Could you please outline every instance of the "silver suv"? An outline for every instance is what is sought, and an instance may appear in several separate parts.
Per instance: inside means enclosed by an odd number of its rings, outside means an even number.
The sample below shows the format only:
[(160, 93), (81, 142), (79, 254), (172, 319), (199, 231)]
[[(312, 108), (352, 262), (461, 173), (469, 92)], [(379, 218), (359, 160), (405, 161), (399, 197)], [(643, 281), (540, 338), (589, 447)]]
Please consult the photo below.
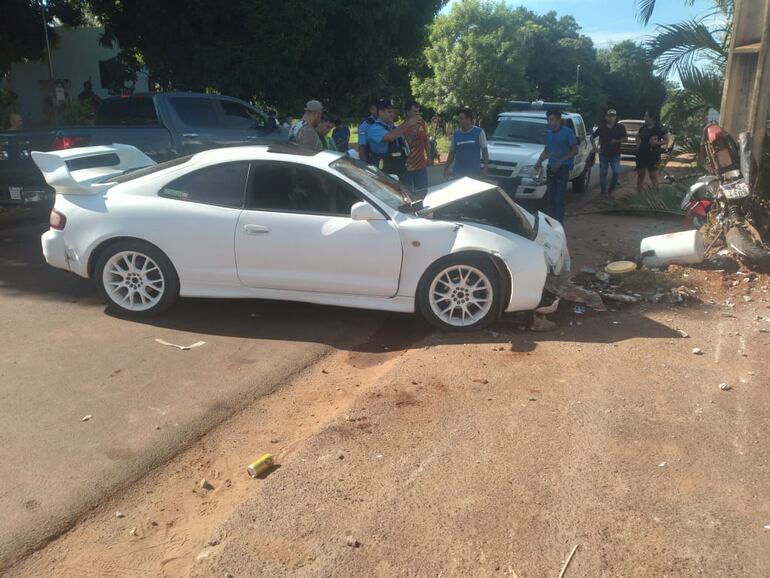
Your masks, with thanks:
[[(545, 170), (539, 177), (535, 172), (535, 165), (546, 144), (547, 134), (549, 129), (546, 115), (548, 110), (557, 108), (562, 110), (571, 106), (565, 103), (548, 103), (537, 101), (532, 103), (512, 102), (512, 107), (517, 109), (499, 114), (496, 128), (488, 139), (489, 161), (489, 176), (496, 179), (501, 187), (516, 198), (522, 200), (531, 199), (536, 200), (544, 198), (546, 193)], [(573, 112), (563, 112), (563, 123), (575, 132), (578, 143), (578, 151), (570, 177), (573, 192), (583, 192), (588, 189), (592, 168), (595, 161), (595, 155), (581, 115)]]

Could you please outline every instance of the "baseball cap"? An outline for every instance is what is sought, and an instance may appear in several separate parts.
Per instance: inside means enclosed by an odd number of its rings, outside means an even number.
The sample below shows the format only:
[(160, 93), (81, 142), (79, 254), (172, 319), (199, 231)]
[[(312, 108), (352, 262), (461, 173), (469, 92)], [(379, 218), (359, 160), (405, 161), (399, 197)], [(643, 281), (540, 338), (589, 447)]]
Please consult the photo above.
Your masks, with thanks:
[(606, 113), (607, 116), (617, 116), (617, 113), (615, 109), (608, 109)]
[(379, 110), (394, 109), (395, 107), (391, 99), (380, 99), (377, 104), (378, 111)]
[(305, 111), (318, 112), (323, 112), (323, 106), (321, 102), (317, 100), (309, 100), (305, 106)]

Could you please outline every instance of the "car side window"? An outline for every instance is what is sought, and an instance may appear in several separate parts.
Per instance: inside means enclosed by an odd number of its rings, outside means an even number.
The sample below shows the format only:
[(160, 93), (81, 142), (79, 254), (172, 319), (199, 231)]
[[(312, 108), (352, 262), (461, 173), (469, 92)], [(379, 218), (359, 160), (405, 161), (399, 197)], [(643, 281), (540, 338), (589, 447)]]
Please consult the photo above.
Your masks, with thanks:
[(349, 217), (352, 205), (362, 200), (349, 186), (339, 179), (320, 170), (305, 166), (289, 163), (270, 163), (253, 163), (249, 195), (248, 208), (256, 210), (313, 214)]
[(162, 197), (191, 202), (234, 208), (242, 208), (244, 204), (244, 197), (249, 170), (249, 162), (230, 162), (204, 168), (180, 177), (163, 187), (158, 194)]
[(213, 104), (211, 99), (203, 97), (172, 97), (170, 101), (174, 109), (182, 122), (189, 127), (198, 128), (219, 128), (219, 124)]
[(217, 100), (220, 106), (223, 114), (223, 123), (225, 128), (246, 130), (266, 127), (266, 119), (260, 115), (254, 110), (240, 103), (227, 100)]

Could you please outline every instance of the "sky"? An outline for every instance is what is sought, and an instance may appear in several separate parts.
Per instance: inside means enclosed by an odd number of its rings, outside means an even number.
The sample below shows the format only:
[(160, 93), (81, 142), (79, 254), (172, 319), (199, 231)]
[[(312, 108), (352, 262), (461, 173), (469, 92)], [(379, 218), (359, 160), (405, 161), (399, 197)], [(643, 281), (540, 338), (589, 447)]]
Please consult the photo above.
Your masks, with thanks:
[(560, 15), (567, 14), (574, 16), (582, 29), (582, 33), (592, 38), (597, 48), (605, 48), (615, 43), (629, 39), (639, 41), (655, 33), (655, 23), (668, 24), (695, 17), (709, 11), (713, 5), (710, 0), (697, 0), (694, 6), (686, 6), (684, 0), (658, 0), (655, 12), (649, 25), (644, 26), (635, 19), (635, 0), (505, 0), (508, 5), (515, 6), (522, 5), (536, 13), (544, 13), (554, 10)]

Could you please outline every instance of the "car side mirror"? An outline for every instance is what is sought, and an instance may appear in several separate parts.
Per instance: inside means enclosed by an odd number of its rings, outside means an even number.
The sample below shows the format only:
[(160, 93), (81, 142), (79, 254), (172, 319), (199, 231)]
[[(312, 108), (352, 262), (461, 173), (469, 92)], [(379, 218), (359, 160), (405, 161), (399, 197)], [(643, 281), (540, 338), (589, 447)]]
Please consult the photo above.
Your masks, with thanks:
[(364, 201), (360, 201), (352, 205), (351, 210), (351, 219), (355, 221), (364, 221), (385, 220), (385, 217), (376, 209), (370, 204)]

